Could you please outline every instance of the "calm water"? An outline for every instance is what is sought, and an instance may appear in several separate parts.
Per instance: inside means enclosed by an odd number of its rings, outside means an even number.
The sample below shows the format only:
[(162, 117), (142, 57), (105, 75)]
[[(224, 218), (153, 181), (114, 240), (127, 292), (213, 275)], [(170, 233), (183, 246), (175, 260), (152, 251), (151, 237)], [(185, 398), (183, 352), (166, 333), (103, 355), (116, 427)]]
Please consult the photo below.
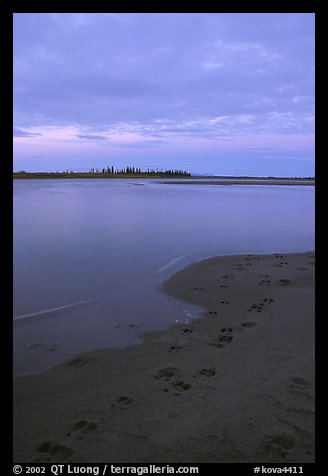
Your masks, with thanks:
[(101, 180), (14, 180), (14, 370), (16, 374), (42, 370), (77, 353), (110, 346), (119, 347), (140, 342), (140, 333), (147, 330), (163, 329), (177, 321), (188, 321), (201, 313), (199, 308), (170, 299), (157, 289), (162, 281), (176, 271), (193, 262), (208, 256), (251, 253), (298, 252), (314, 250), (314, 187), (298, 186), (251, 186), (239, 185), (221, 186), (162, 184), (155, 180)]

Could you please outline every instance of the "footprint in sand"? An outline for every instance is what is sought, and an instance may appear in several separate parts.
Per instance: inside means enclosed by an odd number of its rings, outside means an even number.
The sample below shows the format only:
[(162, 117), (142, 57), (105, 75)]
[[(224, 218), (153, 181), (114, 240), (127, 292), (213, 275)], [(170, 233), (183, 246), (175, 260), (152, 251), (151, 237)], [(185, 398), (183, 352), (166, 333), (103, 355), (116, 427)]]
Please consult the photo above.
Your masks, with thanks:
[(156, 373), (155, 378), (159, 380), (166, 381), (170, 381), (175, 377), (180, 376), (180, 372), (177, 368), (173, 367), (168, 367), (161, 369)]
[(169, 348), (168, 352), (170, 353), (173, 352), (180, 352), (183, 348), (183, 346), (173, 345), (172, 344)]
[(94, 359), (89, 357), (90, 356), (82, 356), (74, 358), (73, 359), (69, 361), (66, 365), (68, 367), (81, 367), (93, 361), (94, 361)]
[(248, 312), (254, 311), (259, 312), (261, 312), (266, 304), (272, 303), (274, 300), (275, 299), (268, 297), (266, 297), (262, 299), (262, 302), (252, 304), (248, 310)]
[(70, 458), (71, 458), (73, 454), (73, 450), (65, 446), (60, 444), (55, 441), (45, 441), (37, 446), (35, 456), (32, 462), (49, 462), (53, 461), (58, 462), (70, 462)]
[(229, 304), (229, 301), (221, 301), (221, 304)]
[(118, 396), (114, 399), (113, 403), (110, 404), (111, 407), (120, 409), (124, 409), (132, 403), (135, 401), (131, 398), (127, 396), (121, 395), (122, 396)]
[[(191, 388), (191, 383), (185, 382), (182, 378), (181, 372), (177, 368), (173, 367), (167, 367), (162, 369), (161, 369), (156, 373), (155, 378), (164, 382), (167, 382), (170, 386), (170, 391), (171, 389), (176, 397), (180, 395)], [(169, 392), (169, 388), (165, 387), (163, 392)]]
[(210, 367), (212, 368), (204, 368), (198, 371), (198, 374), (202, 376), (208, 377), (212, 377), (212, 376), (216, 375), (216, 371), (215, 367)]
[(257, 324), (256, 322), (243, 322), (245, 323), (241, 323), (240, 325), (245, 328), (252, 328), (258, 325)]
[(97, 424), (93, 422), (91, 422), (84, 420), (80, 420), (73, 425), (66, 434), (66, 436), (70, 436), (76, 434), (77, 438), (79, 439), (83, 439), (83, 438), (82, 434), (87, 434), (96, 430), (97, 426)]
[(192, 386), (191, 384), (182, 380), (179, 380), (179, 381), (172, 383), (171, 388), (175, 391), (174, 395), (177, 396), (178, 396), (182, 393), (190, 389)]
[(270, 303), (274, 301), (274, 299), (269, 297), (266, 297), (261, 300), (266, 303)]
[[(227, 345), (231, 343), (233, 339), (233, 336), (228, 334), (220, 334), (215, 340), (215, 341), (210, 343), (210, 345), (220, 348), (223, 348)], [(223, 331), (221, 330), (221, 332), (225, 332)]]
[(291, 280), (287, 279), (279, 279), (278, 282), (278, 284), (285, 286), (290, 284), (291, 282)]
[(255, 303), (253, 304), (252, 304), (248, 310), (248, 312), (256, 311), (257, 312), (261, 312), (263, 310), (264, 306), (264, 304), (262, 303)]

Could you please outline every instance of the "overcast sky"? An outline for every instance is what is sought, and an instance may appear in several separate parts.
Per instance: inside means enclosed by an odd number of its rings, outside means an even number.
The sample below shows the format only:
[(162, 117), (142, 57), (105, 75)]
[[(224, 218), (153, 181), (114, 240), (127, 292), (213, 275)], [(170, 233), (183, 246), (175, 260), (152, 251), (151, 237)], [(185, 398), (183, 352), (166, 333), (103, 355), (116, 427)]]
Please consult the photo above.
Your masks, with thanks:
[(17, 13), (14, 17), (14, 170), (83, 170), (110, 165), (185, 169), (192, 172), (225, 175), (250, 175), (303, 176), (314, 175), (314, 14), (291, 13), (267, 14), (234, 13), (230, 14), (167, 14)]

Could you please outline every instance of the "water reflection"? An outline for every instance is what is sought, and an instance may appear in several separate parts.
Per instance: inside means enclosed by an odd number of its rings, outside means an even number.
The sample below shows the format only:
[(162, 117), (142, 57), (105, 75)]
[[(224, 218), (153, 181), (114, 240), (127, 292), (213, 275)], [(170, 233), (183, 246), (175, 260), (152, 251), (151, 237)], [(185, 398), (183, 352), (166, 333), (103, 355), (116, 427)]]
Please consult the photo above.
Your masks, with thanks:
[[(120, 346), (139, 342), (138, 332), (150, 329), (161, 329), (188, 313), (196, 315), (199, 309), (168, 300), (159, 293), (157, 288), (166, 277), (195, 260), (214, 255), (249, 253), (296, 252), (314, 249), (314, 188), (299, 186), (228, 186), (168, 185), (148, 180), (98, 180), (34, 180), (14, 181), (14, 316), (41, 313), (50, 309), (62, 308), (50, 313), (39, 314), (34, 322), (15, 324), (15, 364), (17, 372), (44, 368), (74, 353), (99, 347)], [(94, 300), (81, 306), (73, 304), (88, 300)], [(37, 346), (28, 348), (33, 342), (42, 342)], [(45, 352), (46, 347), (54, 350)]]

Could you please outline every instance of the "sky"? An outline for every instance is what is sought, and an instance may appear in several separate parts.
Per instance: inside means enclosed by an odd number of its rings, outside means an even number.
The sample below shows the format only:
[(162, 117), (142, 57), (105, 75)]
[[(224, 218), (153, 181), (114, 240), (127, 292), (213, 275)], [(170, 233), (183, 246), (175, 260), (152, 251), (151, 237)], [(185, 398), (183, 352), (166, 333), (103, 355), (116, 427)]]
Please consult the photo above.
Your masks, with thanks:
[(14, 86), (14, 171), (82, 171), (109, 166), (117, 168), (132, 166), (143, 168), (182, 169), (195, 174), (274, 176), (314, 176), (314, 13), (46, 13), (14, 13)]

